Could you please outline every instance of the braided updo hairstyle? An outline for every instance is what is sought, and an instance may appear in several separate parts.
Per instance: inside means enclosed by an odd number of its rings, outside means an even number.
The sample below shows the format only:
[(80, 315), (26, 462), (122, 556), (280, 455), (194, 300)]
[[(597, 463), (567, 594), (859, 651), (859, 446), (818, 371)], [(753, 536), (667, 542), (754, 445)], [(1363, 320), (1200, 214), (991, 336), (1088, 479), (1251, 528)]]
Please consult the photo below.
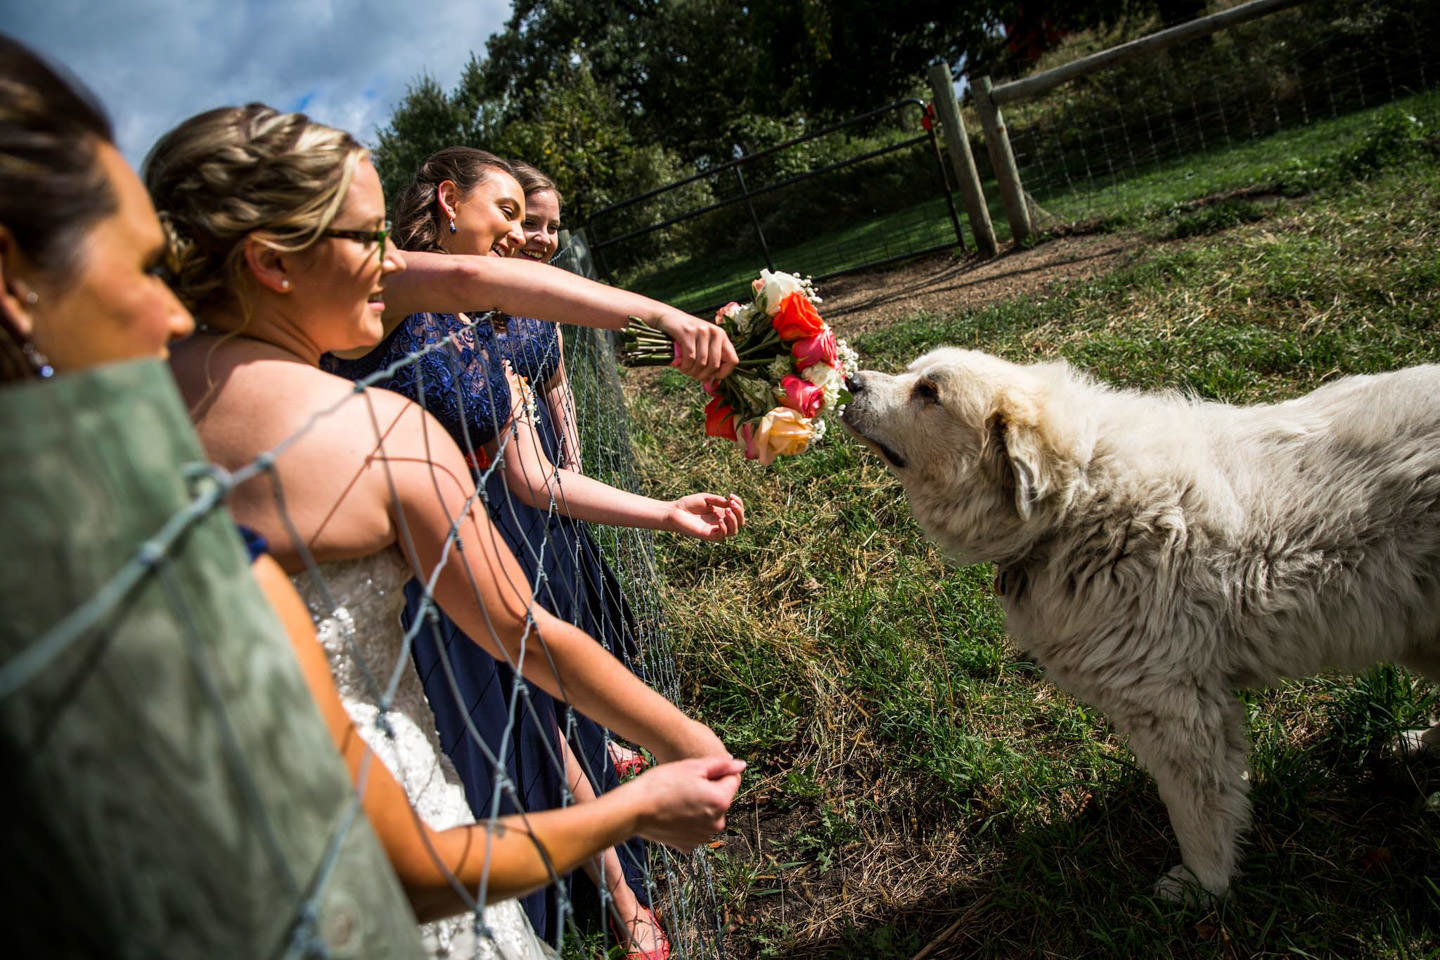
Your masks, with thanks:
[(276, 250), (295, 253), (314, 244), (339, 212), (357, 167), (366, 154), (364, 148), (347, 132), (314, 122), (302, 113), (282, 113), (264, 104), (219, 108), (192, 117), (161, 138), (152, 148), (143, 165), (143, 178), (173, 243), (172, 286), (183, 303), (197, 315), (244, 299), (244, 238), (253, 235)]
[(395, 206), (394, 220), (396, 244), (400, 249), (410, 251), (445, 252), (441, 242), (442, 232), (448, 233), (449, 229), (437, 201), (439, 185), (446, 180), (453, 181), (463, 197), (497, 171), (516, 176), (508, 162), (484, 150), (462, 146), (451, 146), (436, 152), (422, 162), (412, 182), (404, 191)]

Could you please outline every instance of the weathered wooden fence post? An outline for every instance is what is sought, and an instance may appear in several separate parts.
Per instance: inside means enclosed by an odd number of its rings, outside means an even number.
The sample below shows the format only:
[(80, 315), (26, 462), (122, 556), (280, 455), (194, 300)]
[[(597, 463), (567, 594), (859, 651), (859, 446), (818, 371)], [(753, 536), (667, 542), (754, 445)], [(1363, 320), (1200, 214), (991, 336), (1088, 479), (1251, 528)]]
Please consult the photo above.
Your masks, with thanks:
[(1086, 76), (1124, 61), (1155, 53), (1177, 43), (1209, 35), (1233, 25), (1265, 16), (1282, 9), (1300, 4), (1304, 0), (1250, 0), (1225, 10), (1115, 46), (1053, 69), (994, 87), (988, 75), (974, 80), (972, 86), (986, 141), (1014, 238), (1018, 243), (1028, 239), (1033, 233), (1029, 204), (1025, 196), (1001, 110), (1003, 105), (1034, 97), (1079, 77)]
[(1032, 237), (1033, 230), (1028, 207), (1013, 152), (999, 107), (991, 97), (993, 86), (990, 76), (982, 76), (973, 86), (976, 106), (980, 115), (987, 148), (996, 176), (1014, 241), (1022, 244)]
[(954, 93), (953, 78), (948, 64), (942, 61), (930, 65), (927, 71), (927, 78), (932, 90), (932, 99), (941, 125), (947, 148), (978, 249), (985, 256), (994, 256), (998, 250), (992, 223), (962, 117)]

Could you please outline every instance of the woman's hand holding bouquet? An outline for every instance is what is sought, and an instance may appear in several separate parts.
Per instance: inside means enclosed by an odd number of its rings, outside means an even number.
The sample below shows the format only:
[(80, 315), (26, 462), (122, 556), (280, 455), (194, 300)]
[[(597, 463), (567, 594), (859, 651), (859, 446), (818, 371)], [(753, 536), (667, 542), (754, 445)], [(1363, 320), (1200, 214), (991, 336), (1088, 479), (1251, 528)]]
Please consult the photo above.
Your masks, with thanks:
[[(764, 270), (753, 283), (750, 303), (730, 302), (717, 312), (715, 322), (728, 336), (740, 359), (734, 371), (728, 377), (703, 384), (711, 399), (705, 408), (705, 433), (731, 440), (745, 457), (769, 465), (777, 456), (801, 453), (826, 433), (822, 414), (832, 412), (850, 398), (844, 387), (845, 370), (855, 364), (856, 356), (843, 341), (837, 339), (816, 308), (820, 300), (809, 280), (789, 274)], [(622, 353), (631, 365), (671, 364), (675, 346), (662, 334), (635, 318), (622, 336)]]

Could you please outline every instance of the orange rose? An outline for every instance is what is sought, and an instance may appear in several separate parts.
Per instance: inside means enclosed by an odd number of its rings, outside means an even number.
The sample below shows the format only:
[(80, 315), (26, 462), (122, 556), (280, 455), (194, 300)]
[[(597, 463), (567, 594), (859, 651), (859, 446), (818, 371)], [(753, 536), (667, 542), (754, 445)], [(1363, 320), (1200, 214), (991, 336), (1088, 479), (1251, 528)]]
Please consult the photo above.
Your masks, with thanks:
[(772, 316), (772, 324), (781, 339), (788, 342), (814, 337), (826, 329), (826, 325), (809, 299), (802, 292), (795, 292), (786, 296), (780, 301), (778, 311)]
[(763, 417), (754, 436), (759, 461), (765, 465), (771, 464), (777, 456), (798, 454), (805, 451), (813, 435), (813, 429), (809, 421), (794, 410), (784, 407), (776, 407)]

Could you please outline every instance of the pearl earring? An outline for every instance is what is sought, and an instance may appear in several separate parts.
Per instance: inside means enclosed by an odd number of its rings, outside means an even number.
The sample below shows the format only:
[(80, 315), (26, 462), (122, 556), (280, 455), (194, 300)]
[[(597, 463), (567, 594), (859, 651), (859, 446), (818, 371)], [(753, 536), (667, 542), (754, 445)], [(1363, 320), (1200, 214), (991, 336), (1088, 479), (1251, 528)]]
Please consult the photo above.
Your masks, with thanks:
[(38, 293), (32, 290), (25, 295), (25, 303), (29, 306), (35, 306), (38, 302), (39, 298)]
[(282, 290), (289, 291), (292, 285), (290, 280), (286, 279), (282, 279), (281, 284)]

